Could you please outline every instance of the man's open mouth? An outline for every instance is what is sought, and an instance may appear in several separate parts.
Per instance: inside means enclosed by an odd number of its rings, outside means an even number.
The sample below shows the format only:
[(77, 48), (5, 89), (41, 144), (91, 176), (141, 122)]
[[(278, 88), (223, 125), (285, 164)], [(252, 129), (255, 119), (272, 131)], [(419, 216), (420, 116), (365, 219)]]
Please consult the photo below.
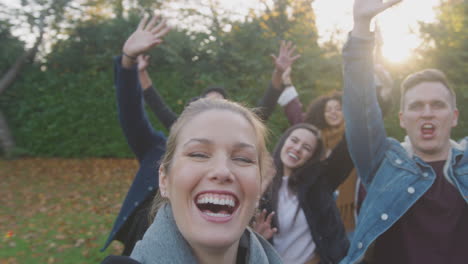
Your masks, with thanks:
[(424, 123), (421, 127), (421, 132), (424, 137), (429, 137), (433, 135), (436, 129), (434, 125), (430, 123)]

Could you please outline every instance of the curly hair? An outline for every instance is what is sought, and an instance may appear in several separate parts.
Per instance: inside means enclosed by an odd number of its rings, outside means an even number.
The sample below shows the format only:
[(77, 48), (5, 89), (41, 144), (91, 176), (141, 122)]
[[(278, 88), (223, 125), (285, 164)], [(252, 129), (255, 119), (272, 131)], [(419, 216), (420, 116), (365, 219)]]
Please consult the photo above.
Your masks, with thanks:
[(325, 114), (325, 108), (328, 101), (333, 100), (337, 100), (341, 105), (342, 101), (342, 92), (334, 91), (329, 94), (320, 96), (318, 97), (310, 103), (305, 114), (304, 122), (309, 123), (313, 125), (322, 130), (328, 127), (328, 125), (325, 119), (324, 112)]

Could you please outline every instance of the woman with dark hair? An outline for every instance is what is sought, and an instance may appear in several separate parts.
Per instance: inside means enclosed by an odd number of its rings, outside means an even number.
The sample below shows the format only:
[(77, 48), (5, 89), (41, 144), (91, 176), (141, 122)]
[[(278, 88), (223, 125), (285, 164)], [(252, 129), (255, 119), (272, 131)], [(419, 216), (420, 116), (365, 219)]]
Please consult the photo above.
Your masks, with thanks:
[[(273, 157), (277, 172), (262, 200), (261, 207), (269, 211), (276, 212), (265, 219), (265, 212), (255, 218), (254, 228), (271, 241), (285, 263), (338, 263), (346, 254), (349, 244), (339, 213), (334, 201), (333, 192), (349, 173), (353, 166), (347, 150), (345, 140), (341, 141), (327, 159), (322, 160), (324, 148), (319, 130), (311, 124), (301, 123), (291, 127), (283, 134), (274, 150)], [(271, 227), (265, 229), (265, 225)]]
[[(284, 107), (284, 110), (290, 124), (293, 125), (302, 122), (313, 124), (321, 131), (325, 152), (325, 157), (328, 157), (340, 141), (344, 138), (345, 126), (344, 118), (342, 110), (342, 93), (337, 91), (333, 91), (328, 94), (317, 97), (309, 104), (305, 113), (303, 113), (301, 102), (290, 78), (291, 69), (287, 69), (284, 73), (282, 77), (283, 84), (286, 88), (278, 100), (278, 103)], [(339, 209), (342, 220), (348, 233), (353, 233), (355, 226), (355, 217), (360, 204), (364, 200), (365, 194), (364, 188), (360, 183), (355, 171), (356, 170), (352, 170), (347, 178), (338, 188), (336, 194), (336, 203)], [(390, 110), (394, 100), (391, 94), (393, 83), (388, 75), (383, 74), (383, 69), (375, 69), (375, 80), (382, 80), (377, 82), (378, 100), (385, 115)]]

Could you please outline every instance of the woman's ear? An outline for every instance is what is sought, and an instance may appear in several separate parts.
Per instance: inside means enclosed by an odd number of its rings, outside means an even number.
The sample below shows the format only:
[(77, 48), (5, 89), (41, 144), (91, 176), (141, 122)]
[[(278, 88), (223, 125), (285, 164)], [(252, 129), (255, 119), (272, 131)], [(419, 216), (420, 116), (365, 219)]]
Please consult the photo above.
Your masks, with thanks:
[(168, 180), (168, 176), (166, 175), (166, 171), (163, 165), (160, 165), (159, 170), (159, 187), (160, 193), (162, 197), (167, 198)]

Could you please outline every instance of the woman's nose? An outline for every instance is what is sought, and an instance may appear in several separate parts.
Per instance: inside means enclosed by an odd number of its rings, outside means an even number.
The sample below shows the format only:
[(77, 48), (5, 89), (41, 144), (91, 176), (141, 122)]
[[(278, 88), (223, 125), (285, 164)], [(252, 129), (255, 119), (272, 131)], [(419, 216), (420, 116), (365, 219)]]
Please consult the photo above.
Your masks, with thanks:
[(221, 159), (221, 158), (214, 161), (212, 162), (214, 163), (209, 173), (210, 176), (210, 180), (219, 182), (220, 183), (232, 182), (234, 177), (230, 168), (228, 159)]

